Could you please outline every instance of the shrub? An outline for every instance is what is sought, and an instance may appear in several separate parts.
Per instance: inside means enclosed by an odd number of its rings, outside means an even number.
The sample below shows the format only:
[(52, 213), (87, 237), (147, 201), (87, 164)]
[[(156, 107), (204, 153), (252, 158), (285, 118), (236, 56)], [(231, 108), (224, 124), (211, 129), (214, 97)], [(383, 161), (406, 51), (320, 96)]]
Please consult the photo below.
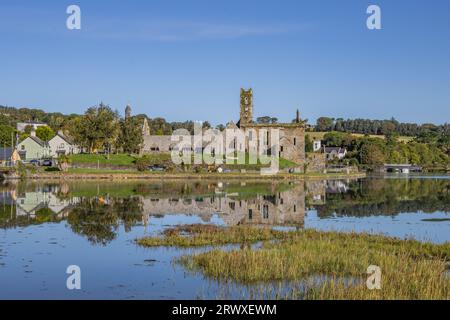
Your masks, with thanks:
[(135, 164), (138, 171), (146, 171), (151, 164), (151, 161), (148, 155), (145, 155), (140, 158), (136, 159)]

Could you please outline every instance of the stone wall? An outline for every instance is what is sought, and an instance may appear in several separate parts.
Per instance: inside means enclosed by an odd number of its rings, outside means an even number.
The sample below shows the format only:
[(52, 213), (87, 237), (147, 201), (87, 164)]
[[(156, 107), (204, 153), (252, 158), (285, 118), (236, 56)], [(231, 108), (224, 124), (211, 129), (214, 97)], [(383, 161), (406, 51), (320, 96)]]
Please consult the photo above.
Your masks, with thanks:
[(169, 153), (171, 145), (174, 144), (171, 140), (171, 136), (163, 135), (159, 136), (155, 135), (144, 135), (143, 139), (144, 138), (142, 151), (143, 153), (160, 152)]
[[(256, 133), (257, 137), (260, 137), (260, 133), (262, 130), (270, 132), (271, 129), (279, 129), (280, 147), (279, 155), (280, 157), (298, 164), (302, 167), (305, 162), (305, 133), (304, 126), (300, 124), (283, 124), (261, 125), (254, 125), (250, 125), (243, 127), (247, 139), (246, 143), (248, 146), (249, 131), (252, 130)], [(259, 143), (264, 143), (264, 141), (259, 141)]]
[(306, 156), (306, 164), (305, 169), (306, 167), (306, 173), (318, 172), (323, 173), (326, 169), (326, 155), (323, 153), (307, 153)]

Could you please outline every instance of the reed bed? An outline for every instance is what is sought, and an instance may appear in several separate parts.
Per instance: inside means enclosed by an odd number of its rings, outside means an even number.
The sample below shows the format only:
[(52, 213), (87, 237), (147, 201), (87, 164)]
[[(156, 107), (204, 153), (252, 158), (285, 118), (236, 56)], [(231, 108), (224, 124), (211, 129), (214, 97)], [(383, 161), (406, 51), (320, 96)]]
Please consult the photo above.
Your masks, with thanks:
[[(263, 286), (267, 283), (267, 290), (273, 290), (273, 283), (280, 282), (301, 283), (301, 286), (294, 286), (289, 295), (270, 292), (275, 298), (322, 299), (450, 299), (450, 279), (448, 275), (450, 256), (450, 243), (436, 244), (365, 234), (329, 232), (306, 230), (287, 232), (275, 231), (269, 228), (234, 227), (228, 228), (195, 225), (190, 227), (184, 226), (166, 231), (163, 237), (141, 239), (141, 245), (163, 245), (194, 246), (254, 242), (262, 241), (262, 246), (257, 249), (241, 245), (241, 249), (223, 250), (219, 248), (196, 254), (184, 255), (177, 261), (192, 272), (200, 273), (211, 279), (225, 283), (235, 283), (245, 285), (257, 285), (261, 295), (265, 295)], [(371, 264), (381, 267), (381, 289), (369, 290), (366, 285), (367, 269)], [(306, 279), (322, 277), (324, 281), (309, 283)]]

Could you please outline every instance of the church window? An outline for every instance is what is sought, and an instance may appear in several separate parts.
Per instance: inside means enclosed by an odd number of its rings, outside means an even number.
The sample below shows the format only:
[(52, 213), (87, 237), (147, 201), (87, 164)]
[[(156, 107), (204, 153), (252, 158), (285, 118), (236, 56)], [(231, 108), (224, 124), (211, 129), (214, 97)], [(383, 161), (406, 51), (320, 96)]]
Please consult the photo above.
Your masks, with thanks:
[(263, 208), (263, 217), (264, 219), (268, 219), (269, 217), (269, 209), (268, 205), (264, 205)]

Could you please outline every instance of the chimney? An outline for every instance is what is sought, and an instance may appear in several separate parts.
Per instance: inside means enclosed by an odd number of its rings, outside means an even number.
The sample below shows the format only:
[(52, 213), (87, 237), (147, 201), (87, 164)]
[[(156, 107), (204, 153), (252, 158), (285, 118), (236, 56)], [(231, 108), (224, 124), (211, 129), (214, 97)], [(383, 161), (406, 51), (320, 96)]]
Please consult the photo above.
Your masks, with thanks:
[(30, 133), (31, 138), (32, 137), (36, 137), (36, 132), (34, 128), (33, 128)]
[(64, 135), (62, 130), (58, 130), (58, 135)]

